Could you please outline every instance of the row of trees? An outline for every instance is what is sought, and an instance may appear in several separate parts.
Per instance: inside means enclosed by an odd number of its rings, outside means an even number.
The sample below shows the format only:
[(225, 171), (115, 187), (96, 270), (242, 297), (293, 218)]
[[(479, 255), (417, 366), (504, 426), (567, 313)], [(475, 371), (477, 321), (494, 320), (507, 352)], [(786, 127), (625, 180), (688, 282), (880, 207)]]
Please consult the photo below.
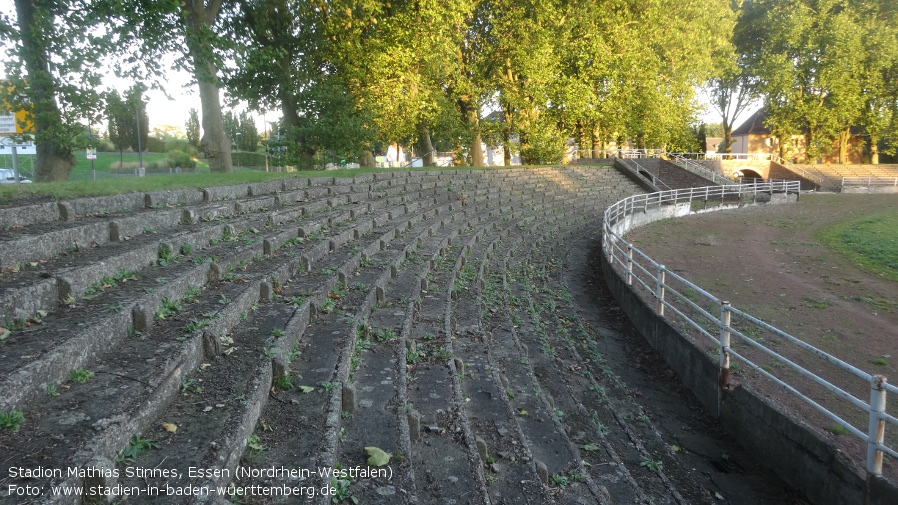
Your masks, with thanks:
[(96, 61), (108, 61), (117, 73), (159, 86), (164, 54), (178, 54), (177, 65), (193, 72), (203, 109), (188, 125), (188, 137), (203, 132), (200, 142), (213, 171), (230, 172), (232, 143), (248, 144), (251, 138), (239, 119), (222, 115), (220, 89), (229, 100), (246, 100), (254, 110), (279, 110), (282, 118), (277, 128), (290, 163), (308, 167), (322, 151), (370, 165), (375, 147), (397, 142), (414, 146), (429, 164), (435, 147), (467, 152), (473, 165), (483, 165), (481, 142), (505, 145), (506, 161), (515, 148), (525, 163), (559, 162), (567, 139), (574, 138), (582, 148), (601, 148), (609, 141), (675, 149), (696, 148), (690, 126), (696, 114), (695, 87), (706, 85), (721, 111), (727, 142), (735, 114), (750, 101), (765, 100), (774, 133), (782, 137), (806, 131), (813, 149), (823, 149), (852, 125), (863, 125), (873, 146), (895, 129), (896, 6), (888, 0), (696, 0), (611, 0), (599, 3), (586, 0), (262, 0), (15, 0), (17, 20), (0, 19), (0, 34), (14, 43), (22, 65), (6, 69), (35, 106), (35, 127), (39, 142), (37, 180), (65, 179), (73, 161), (68, 127), (103, 110)]
[(809, 158), (814, 159), (831, 151), (836, 144), (840, 161), (846, 162), (852, 134), (862, 135), (869, 158), (876, 164), (881, 146), (894, 155), (898, 142), (898, 3), (890, 0), (750, 0), (741, 5), (732, 39), (735, 50), (730, 58), (723, 62), (711, 88), (715, 106), (722, 114), (726, 141), (729, 145), (735, 114), (753, 100), (763, 100), (768, 124), (782, 151), (789, 148), (791, 136), (803, 134)]
[(482, 164), (481, 140), (504, 143), (509, 153), (516, 136), (524, 162), (559, 162), (566, 138), (574, 136), (584, 145), (600, 145), (608, 139), (632, 139), (641, 145), (675, 145), (690, 140), (688, 119), (694, 115), (693, 87), (712, 75), (713, 56), (726, 50), (734, 16), (725, 0), (619, 0), (600, 6), (585, 0), (360, 0), (198, 0), (194, 1), (90, 0), (16, 0), (17, 20), (4, 20), (1, 32), (14, 42), (25, 72), (8, 69), (35, 105), (36, 131), (40, 144), (37, 164), (38, 180), (65, 179), (71, 164), (71, 145), (61, 127), (102, 111), (96, 61), (109, 61), (118, 73), (148, 83), (166, 70), (158, 67), (164, 53), (181, 55), (177, 63), (193, 72), (201, 97), (202, 146), (214, 171), (231, 171), (229, 138), (221, 110), (219, 91), (223, 85), (229, 99), (248, 101), (256, 110), (279, 110), (285, 143), (296, 164), (308, 166), (316, 153), (327, 151), (371, 163), (374, 146), (395, 142), (417, 145), (418, 153), (432, 154), (434, 144), (470, 152), (474, 164)]

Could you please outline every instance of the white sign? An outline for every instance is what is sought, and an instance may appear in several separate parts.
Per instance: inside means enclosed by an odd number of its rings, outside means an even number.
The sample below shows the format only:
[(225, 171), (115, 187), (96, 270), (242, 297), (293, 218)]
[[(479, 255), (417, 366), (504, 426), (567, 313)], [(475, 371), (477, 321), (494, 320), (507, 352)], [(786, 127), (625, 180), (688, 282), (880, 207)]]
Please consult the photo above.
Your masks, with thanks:
[(14, 146), (17, 148), (17, 154), (22, 155), (36, 155), (36, 146), (31, 142), (24, 143), (11, 141), (10, 139), (4, 138), (0, 142), (0, 155), (11, 155), (12, 151), (11, 147)]
[(97, 158), (96, 152), (96, 148), (94, 148), (90, 147), (86, 149), (86, 159), (89, 160), (96, 160)]
[(4, 115), (0, 115), (0, 134), (16, 134), (16, 119), (14, 115), (10, 114), (6, 114)]

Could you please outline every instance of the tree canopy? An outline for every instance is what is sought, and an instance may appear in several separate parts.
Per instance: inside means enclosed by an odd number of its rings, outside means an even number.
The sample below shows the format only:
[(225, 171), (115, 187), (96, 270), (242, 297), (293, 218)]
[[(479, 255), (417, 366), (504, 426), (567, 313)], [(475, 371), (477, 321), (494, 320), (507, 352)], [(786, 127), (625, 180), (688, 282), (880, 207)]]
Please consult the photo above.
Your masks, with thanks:
[(358, 159), (364, 166), (389, 144), (406, 145), (431, 165), (436, 148), (454, 151), (458, 163), (483, 164), (482, 142), (505, 147), (506, 164), (516, 151), (525, 163), (561, 163), (570, 138), (582, 149), (601, 149), (610, 144), (677, 149), (695, 149), (697, 87), (705, 86), (721, 116), (726, 150), (735, 117), (749, 103), (763, 99), (772, 131), (783, 140), (798, 132), (806, 134), (809, 155), (818, 156), (855, 127), (863, 128), (869, 151), (895, 146), (898, 57), (898, 8), (884, 0), (653, 0), (615, 0), (598, 4), (584, 0), (210, 0), (192, 2), (131, 0), (16, 0), (16, 20), (0, 18), (0, 35), (15, 46), (17, 59), (6, 70), (34, 106), (35, 134), (39, 142), (38, 181), (65, 178), (72, 164), (71, 150), (84, 120), (99, 122), (98, 111), (109, 110), (109, 125), (117, 103), (103, 104), (100, 77), (89, 63), (110, 58), (119, 73), (163, 87), (162, 54), (178, 54), (177, 65), (192, 72), (201, 96), (202, 112), (192, 116), (186, 131), (191, 142), (200, 143), (214, 171), (231, 171), (230, 148), (255, 149), (258, 137), (241, 119), (222, 114), (220, 89), (228, 102), (243, 101), (256, 111), (279, 110), (277, 142), (287, 163), (310, 168), (323, 159)]

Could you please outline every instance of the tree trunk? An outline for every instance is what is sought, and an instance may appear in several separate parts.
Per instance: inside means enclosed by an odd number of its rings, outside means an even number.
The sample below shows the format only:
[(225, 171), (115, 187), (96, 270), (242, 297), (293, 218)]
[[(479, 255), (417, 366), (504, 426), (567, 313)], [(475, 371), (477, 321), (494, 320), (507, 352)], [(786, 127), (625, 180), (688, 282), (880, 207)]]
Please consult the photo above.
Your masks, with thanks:
[(505, 167), (511, 166), (510, 132), (511, 130), (511, 111), (509, 106), (504, 111), (504, 124), (502, 132), (503, 140), (503, 161)]
[[(722, 122), (723, 132), (723, 141), (719, 148), (718, 152), (725, 153), (731, 153), (733, 123), (727, 120), (725, 115)], [(706, 146), (701, 146), (703, 151), (706, 149)]]
[(39, 104), (32, 115), (36, 145), (35, 180), (39, 182), (66, 181), (76, 162), (70, 147), (61, 143), (69, 139), (60, 139), (56, 135), (64, 135), (65, 130), (56, 100), (54, 80), (48, 69), (49, 58), (45, 48), (45, 40), (54, 34), (41, 33), (41, 26), (51, 27), (55, 25), (50, 12), (41, 14), (51, 16), (50, 20), (38, 20), (37, 2), (30, 0), (15, 0), (19, 33), (22, 49), (21, 53), (25, 64), (30, 91), (28, 95), (32, 104)]
[(222, 0), (210, 0), (209, 5), (197, 0), (182, 3), (182, 8), (186, 14), (186, 37), (188, 51), (193, 67), (194, 77), (198, 83), (201, 103), (203, 135), (201, 141), (201, 145), (209, 161), (210, 171), (220, 173), (234, 171), (231, 151), (231, 142), (227, 135), (223, 124), (216, 67), (207, 57), (208, 49), (204, 44), (208, 44), (203, 34), (213, 26), (217, 18)]
[(874, 165), (879, 164), (879, 159), (878, 142), (879, 138), (878, 135), (871, 134), (868, 141), (869, 142), (868, 147), (870, 158), (869, 162)]
[(218, 85), (213, 82), (201, 80), (199, 76), (195, 74), (199, 85), (202, 113), (203, 135), (201, 139), (201, 145), (209, 161), (210, 172), (225, 173), (233, 171), (233, 165), (231, 149), (231, 142), (224, 128), (222, 117)]
[(477, 111), (473, 109), (468, 109), (466, 113), (466, 121), (468, 124), (468, 128), (474, 132), (474, 137), (470, 151), (471, 161), (471, 166), (480, 167), (484, 166), (484, 155), (482, 147), (482, 139), (479, 121), (479, 115)]
[(850, 143), (850, 129), (846, 128), (840, 132), (839, 139), (839, 162), (843, 164), (849, 163), (848, 154), (849, 147)]
[(434, 151), (428, 127), (426, 123), (422, 122), (417, 125), (418, 141), (418, 149), (420, 150), (423, 163), (424, 166), (431, 167), (436, 166)]
[(475, 134), (472, 147), (471, 148), (471, 166), (479, 167), (485, 166), (484, 159), (484, 155), (482, 147), (482, 139), (481, 134), (479, 127), (475, 130)]

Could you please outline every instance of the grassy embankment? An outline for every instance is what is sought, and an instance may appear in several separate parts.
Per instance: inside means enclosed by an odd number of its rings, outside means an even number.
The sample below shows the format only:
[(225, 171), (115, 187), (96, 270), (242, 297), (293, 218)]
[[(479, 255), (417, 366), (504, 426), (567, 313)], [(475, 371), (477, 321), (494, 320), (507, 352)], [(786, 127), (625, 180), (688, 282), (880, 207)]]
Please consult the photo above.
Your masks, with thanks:
[(824, 231), (821, 235), (822, 241), (833, 250), (847, 257), (860, 268), (885, 278), (898, 281), (898, 211), (868, 216), (843, 223)]

